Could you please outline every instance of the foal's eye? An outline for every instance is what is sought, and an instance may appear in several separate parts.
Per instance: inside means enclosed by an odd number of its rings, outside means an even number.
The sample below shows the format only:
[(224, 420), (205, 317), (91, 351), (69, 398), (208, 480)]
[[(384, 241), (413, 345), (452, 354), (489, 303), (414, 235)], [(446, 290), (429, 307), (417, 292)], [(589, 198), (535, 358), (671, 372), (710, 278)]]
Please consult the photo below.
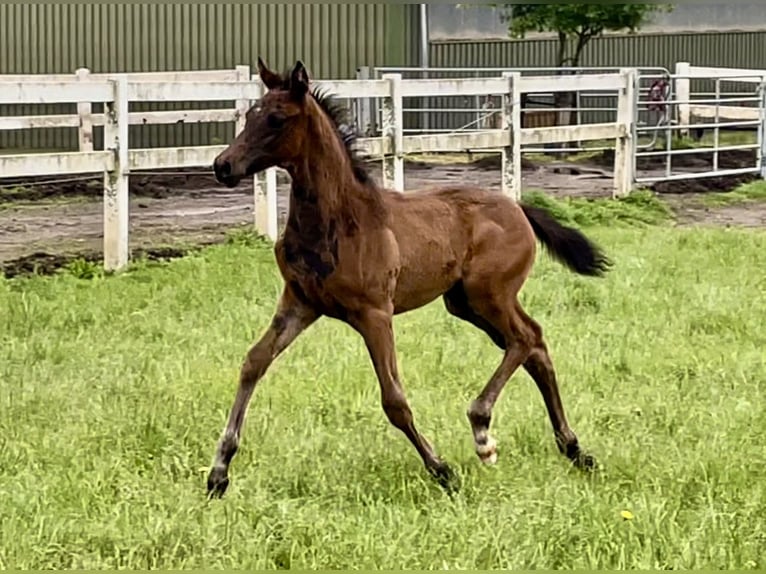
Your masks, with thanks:
[(269, 127), (273, 129), (277, 129), (283, 126), (285, 122), (286, 117), (280, 114), (272, 113), (267, 116), (267, 123)]

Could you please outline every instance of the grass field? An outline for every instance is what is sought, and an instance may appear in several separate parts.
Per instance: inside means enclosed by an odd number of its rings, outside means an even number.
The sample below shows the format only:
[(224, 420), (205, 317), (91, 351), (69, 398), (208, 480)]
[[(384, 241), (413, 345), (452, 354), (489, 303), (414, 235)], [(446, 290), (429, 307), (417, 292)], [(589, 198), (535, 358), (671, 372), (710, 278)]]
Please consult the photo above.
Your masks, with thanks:
[(255, 394), (225, 499), (207, 503), (204, 483), (216, 441), (232, 401), (241, 357), (269, 321), (281, 284), (270, 249), (241, 235), (237, 240), (167, 264), (139, 264), (121, 276), (91, 278), (86, 264), (54, 277), (0, 280), (0, 568), (15, 568), (477, 568), (766, 568), (766, 328), (766, 232), (719, 228), (675, 228), (663, 222), (663, 210), (641, 195), (631, 202), (554, 204), (559, 215), (582, 225), (613, 257), (616, 268), (603, 280), (578, 278), (542, 254), (522, 297), (527, 310), (542, 323), (559, 376), (565, 408), (584, 446), (597, 456), (602, 468), (591, 477), (574, 470), (556, 450), (542, 400), (527, 373), (518, 371), (499, 400), (492, 425), (501, 450), (497, 467), (484, 468), (475, 456), (465, 409), (498, 364), (501, 354), (480, 332), (448, 315), (439, 302), (395, 320), (401, 373), (419, 427), (461, 475), (462, 489), (451, 499), (429, 479), (411, 445), (383, 416), (373, 372), (361, 340), (346, 326), (325, 319), (306, 332), (274, 365)]

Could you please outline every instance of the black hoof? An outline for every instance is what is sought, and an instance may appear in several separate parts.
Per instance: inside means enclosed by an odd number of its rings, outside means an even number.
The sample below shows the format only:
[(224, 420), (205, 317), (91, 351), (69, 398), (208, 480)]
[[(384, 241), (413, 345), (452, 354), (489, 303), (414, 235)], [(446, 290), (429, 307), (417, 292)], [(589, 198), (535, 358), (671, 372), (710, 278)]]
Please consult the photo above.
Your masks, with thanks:
[(584, 471), (594, 471), (597, 469), (597, 465), (595, 457), (591, 455), (581, 451), (580, 451), (571, 459), (573, 465), (577, 468)]
[(459, 480), (458, 477), (446, 463), (441, 463), (439, 466), (430, 468), (429, 471), (441, 487), (445, 489), (450, 494), (458, 492), (460, 488)]
[(592, 455), (588, 454), (581, 449), (577, 441), (575, 441), (563, 447), (559, 447), (562, 452), (572, 463), (576, 468), (587, 471), (595, 470), (597, 465), (595, 459)]
[(210, 472), (207, 483), (208, 498), (222, 498), (228, 487), (230, 482), (225, 469), (214, 468)]

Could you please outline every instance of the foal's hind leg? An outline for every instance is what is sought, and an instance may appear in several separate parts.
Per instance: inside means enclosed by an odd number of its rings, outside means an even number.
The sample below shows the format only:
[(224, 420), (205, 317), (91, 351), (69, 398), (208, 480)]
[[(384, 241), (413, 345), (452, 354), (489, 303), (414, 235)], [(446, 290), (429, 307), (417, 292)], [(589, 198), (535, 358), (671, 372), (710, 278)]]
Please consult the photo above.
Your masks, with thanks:
[(443, 298), (447, 311), (451, 314), (474, 325), (485, 332), (496, 345), (501, 349), (505, 350), (506, 344), (504, 337), (491, 323), (476, 313), (471, 307), (469, 303), (464, 289), (462, 283), (458, 283), (445, 293)]
[(269, 327), (254, 346), (249, 350), (241, 367), (239, 384), (226, 426), (218, 443), (214, 460), (208, 476), (207, 487), (210, 496), (222, 496), (229, 485), (228, 469), (232, 459), (238, 450), (241, 430), (252, 394), (257, 383), (263, 376), (275, 358), (289, 346), (297, 336), (317, 319), (317, 313), (300, 303), (287, 287), (282, 295), (276, 312)]
[(590, 455), (583, 452), (579, 445), (578, 439), (567, 420), (560, 396), (554, 368), (542, 335), (542, 329), (539, 324), (526, 314), (517, 303), (517, 313), (527, 324), (534, 335), (531, 351), (524, 363), (524, 368), (536, 383), (543, 397), (555, 435), (557, 445), (561, 453), (565, 455), (578, 467), (588, 469), (595, 467), (595, 459)]
[[(493, 465), (497, 459), (497, 450), (496, 441), (489, 433), (493, 407), (506, 383), (522, 363), (529, 352), (529, 347), (525, 342), (522, 321), (499, 306), (493, 310), (493, 301), (485, 300), (476, 301), (483, 310), (486, 316), (482, 316), (471, 305), (462, 284), (458, 284), (445, 294), (444, 299), (447, 310), (455, 316), (471, 323), (484, 331), (496, 345), (505, 351), (502, 361), (480, 394), (470, 405), (467, 414), (472, 427), (476, 452), (482, 462)], [(487, 317), (493, 317), (492, 322)]]

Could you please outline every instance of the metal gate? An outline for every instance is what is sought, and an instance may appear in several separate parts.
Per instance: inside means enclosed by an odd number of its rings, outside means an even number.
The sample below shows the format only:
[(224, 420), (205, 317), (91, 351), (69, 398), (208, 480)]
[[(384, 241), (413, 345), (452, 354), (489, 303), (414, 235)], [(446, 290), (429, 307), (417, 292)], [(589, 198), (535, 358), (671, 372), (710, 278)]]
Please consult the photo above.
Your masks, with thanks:
[(752, 75), (702, 77), (698, 74), (639, 74), (635, 113), (634, 138), (635, 143), (634, 170), (636, 184), (646, 184), (664, 181), (756, 174), (766, 177), (764, 125), (766, 110), (766, 82), (762, 72), (752, 70)]

